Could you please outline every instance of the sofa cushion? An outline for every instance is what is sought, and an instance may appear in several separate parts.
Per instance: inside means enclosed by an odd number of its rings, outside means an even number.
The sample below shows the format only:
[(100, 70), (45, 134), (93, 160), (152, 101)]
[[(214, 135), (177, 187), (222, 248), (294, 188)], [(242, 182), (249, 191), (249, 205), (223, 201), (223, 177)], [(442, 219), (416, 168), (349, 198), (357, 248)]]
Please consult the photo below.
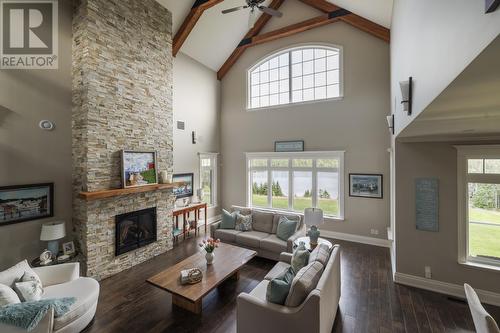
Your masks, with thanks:
[(252, 229), (252, 224), (253, 222), (252, 215), (243, 215), (237, 212), (236, 215), (236, 221), (235, 230), (244, 231), (251, 231)]
[(237, 230), (231, 229), (216, 229), (214, 233), (214, 238), (219, 239), (223, 242), (227, 242), (234, 243), (236, 242), (236, 235), (242, 232)]
[(267, 287), (269, 283), (269, 280), (264, 280), (260, 282), (249, 294), (261, 300), (267, 301), (266, 300)]
[(291, 266), (285, 262), (279, 261), (274, 266), (267, 274), (264, 278), (266, 280), (271, 280), (281, 275), (288, 270)]
[(294, 276), (294, 273), (290, 266), (287, 270), (277, 277), (271, 280), (267, 287), (266, 294), (266, 300), (272, 303), (283, 305), (285, 302), (289, 292)]
[(320, 244), (310, 253), (309, 258), (309, 263), (312, 263), (313, 261), (317, 261), (321, 263), (321, 264), (325, 266), (329, 258), (330, 254), (330, 250), (326, 244)]
[(237, 212), (233, 212), (231, 213), (223, 209), (222, 212), (222, 217), (221, 222), (219, 226), (220, 229), (233, 229), (235, 228), (236, 220), (236, 216)]
[(43, 299), (56, 299), (66, 297), (75, 297), (76, 301), (70, 308), (68, 312), (62, 316), (54, 318), (54, 332), (66, 326), (85, 314), (86, 312), (90, 310), (97, 301), (99, 294), (99, 285), (97, 281), (91, 278), (82, 277), (66, 283), (46, 287)]
[(285, 306), (294, 307), (299, 306), (306, 299), (309, 294), (316, 286), (320, 278), (323, 271), (324, 266), (318, 261), (314, 261), (301, 269), (295, 276), (292, 283), (289, 293), (285, 302)]
[(270, 234), (269, 236), (261, 240), (260, 244), (260, 248), (276, 253), (286, 252), (287, 250), (287, 242), (280, 239), (274, 234)]
[(236, 243), (246, 246), (252, 247), (255, 248), (259, 248), (260, 246), (260, 241), (265, 238), (269, 236), (269, 234), (267, 233), (256, 231), (248, 231), (246, 232), (242, 232), (236, 235)]
[(16, 293), (13, 289), (6, 285), (2, 284), (0, 284), (0, 307), (4, 306), (4, 305), (20, 303), (21, 302), (18, 295)]
[(8, 286), (13, 289), (14, 283), (19, 281), (27, 271), (31, 275), (36, 275), (29, 265), (27, 260), (23, 260), (12, 267), (4, 271), (0, 272), (0, 283)]
[(281, 217), (284, 216), (288, 218), (289, 220), (293, 220), (298, 221), (298, 224), (297, 229), (300, 229), (301, 225), (301, 216), (297, 214), (285, 214), (279, 213), (281, 214), (274, 214), (273, 223), (273, 227), (271, 233), (276, 234), (277, 232), (278, 225)]
[(271, 233), (273, 228), (273, 224), (274, 214), (269, 212), (264, 212), (256, 210), (252, 210), (252, 216), (253, 220), (252, 225), (253, 230), (269, 233)]
[(278, 225), (276, 234), (278, 238), (283, 239), (281, 240), (287, 241), (289, 237), (290, 237), (296, 232), (298, 225), (299, 222), (295, 219), (289, 219), (285, 216), (281, 216)]

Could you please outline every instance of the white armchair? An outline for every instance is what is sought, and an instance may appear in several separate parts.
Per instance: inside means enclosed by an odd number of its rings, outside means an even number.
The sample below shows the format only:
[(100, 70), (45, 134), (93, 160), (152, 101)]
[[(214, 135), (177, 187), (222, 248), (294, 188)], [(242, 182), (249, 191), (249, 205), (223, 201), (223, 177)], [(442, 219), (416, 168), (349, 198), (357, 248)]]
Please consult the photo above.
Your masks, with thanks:
[[(80, 277), (79, 263), (67, 263), (58, 265), (36, 268), (33, 269), (41, 279), (44, 290), (43, 299), (50, 299), (68, 297), (75, 297), (76, 301), (71, 307), (69, 312), (60, 317), (54, 317), (54, 310), (49, 311), (34, 330), (29, 333), (78, 333), (85, 329), (92, 320), (95, 314), (97, 306), (99, 293), (99, 283), (92, 278)], [(9, 325), (0, 324), (0, 332), (5, 333), (25, 333), (25, 330)]]

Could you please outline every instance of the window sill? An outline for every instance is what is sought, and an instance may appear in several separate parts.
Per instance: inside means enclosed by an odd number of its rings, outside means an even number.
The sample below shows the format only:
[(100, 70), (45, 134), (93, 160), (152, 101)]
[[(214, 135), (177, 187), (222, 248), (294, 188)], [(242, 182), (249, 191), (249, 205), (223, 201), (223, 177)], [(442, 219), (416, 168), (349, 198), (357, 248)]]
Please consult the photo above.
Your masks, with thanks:
[(490, 271), (500, 272), (500, 266), (496, 266), (488, 264), (487, 264), (468, 261), (464, 262), (459, 262), (459, 264), (469, 267), (483, 270)]

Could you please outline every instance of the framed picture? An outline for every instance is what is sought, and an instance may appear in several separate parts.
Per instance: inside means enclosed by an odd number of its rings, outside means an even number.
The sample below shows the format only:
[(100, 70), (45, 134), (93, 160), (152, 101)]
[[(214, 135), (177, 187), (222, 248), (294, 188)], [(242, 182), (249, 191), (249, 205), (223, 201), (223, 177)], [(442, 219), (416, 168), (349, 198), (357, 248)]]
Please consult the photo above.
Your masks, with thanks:
[(62, 248), (63, 246), (63, 251), (64, 255), (71, 255), (75, 253), (75, 246), (73, 241), (69, 241), (71, 242), (63, 243)]
[(43, 184), (37, 184), (9, 186), (0, 187), (0, 226), (17, 223), (25, 221), (34, 220), (53, 216), (54, 208), (54, 183), (45, 183)]
[(383, 199), (383, 174), (349, 174), (349, 195), (353, 197), (357, 197), (374, 198)]
[(156, 152), (154, 151), (142, 151), (122, 150), (122, 182), (123, 188), (142, 186), (156, 184), (158, 183), (157, 163)]
[(185, 173), (181, 174), (174, 174), (173, 177), (173, 182), (184, 182), (184, 185), (177, 187), (173, 188), (173, 192), (177, 199), (182, 198), (189, 197), (193, 196), (193, 184), (194, 174), (192, 173)]
[(296, 141), (275, 141), (275, 152), (295, 152), (304, 151), (304, 141), (302, 140), (298, 140)]

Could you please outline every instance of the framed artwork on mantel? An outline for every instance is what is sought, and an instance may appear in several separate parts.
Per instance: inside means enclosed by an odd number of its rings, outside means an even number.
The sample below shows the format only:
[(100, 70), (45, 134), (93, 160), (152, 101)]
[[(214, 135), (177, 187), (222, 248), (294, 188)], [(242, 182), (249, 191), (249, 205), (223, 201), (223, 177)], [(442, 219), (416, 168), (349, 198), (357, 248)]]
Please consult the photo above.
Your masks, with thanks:
[(44, 183), (42, 184), (35, 184), (8, 186), (0, 187), (0, 226), (49, 217), (53, 217), (54, 213), (54, 183)]
[(122, 158), (122, 184), (123, 188), (142, 186), (149, 185), (158, 184), (157, 161), (156, 151), (144, 151), (122, 150), (121, 154)]

